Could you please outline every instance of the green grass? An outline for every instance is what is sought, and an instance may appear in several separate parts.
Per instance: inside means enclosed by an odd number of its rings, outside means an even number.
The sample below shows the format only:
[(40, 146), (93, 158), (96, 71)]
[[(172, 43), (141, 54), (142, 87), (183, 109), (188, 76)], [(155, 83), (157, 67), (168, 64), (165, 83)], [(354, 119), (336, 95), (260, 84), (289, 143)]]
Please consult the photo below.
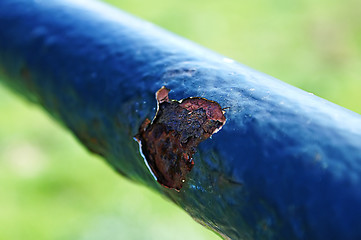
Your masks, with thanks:
[[(29, 104), (0, 85), (0, 240), (47, 239), (78, 239), (82, 240), (103, 239), (219, 239), (216, 235), (197, 224), (180, 209), (144, 187), (132, 183), (118, 175), (99, 158), (88, 153), (74, 138), (71, 134), (57, 124), (38, 107)], [(171, 1), (159, 0), (148, 1), (134, 0), (108, 1), (127, 11), (157, 24), (189, 39), (243, 63), (359, 113), (361, 113), (361, 80), (361, 29), (360, 16), (361, 2), (357, 0), (335, 1), (324, 0), (316, 1), (307, 0), (294, 2), (283, 0), (207, 1), (195, 0)]]

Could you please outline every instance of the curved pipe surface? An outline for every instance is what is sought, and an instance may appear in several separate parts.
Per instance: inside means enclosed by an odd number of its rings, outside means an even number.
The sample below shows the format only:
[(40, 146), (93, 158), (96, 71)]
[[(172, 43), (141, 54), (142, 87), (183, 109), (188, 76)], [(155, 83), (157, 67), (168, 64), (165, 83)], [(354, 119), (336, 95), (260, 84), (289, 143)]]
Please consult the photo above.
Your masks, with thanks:
[[(187, 211), (195, 219), (229, 239), (361, 239), (361, 116), (355, 113), (221, 56), (153, 25), (99, 2), (66, 0), (0, 0), (0, 72), (8, 85), (32, 101), (41, 105), (60, 122), (72, 131), (89, 150), (102, 156), (122, 175), (149, 186), (166, 196)], [(163, 85), (170, 89), (169, 98), (178, 100), (190, 97), (200, 97), (215, 101), (225, 108), (227, 121), (220, 131), (199, 144), (193, 157), (194, 165), (179, 192), (158, 184), (144, 163), (137, 142), (133, 140), (145, 118), (153, 119), (157, 104), (154, 95)]]

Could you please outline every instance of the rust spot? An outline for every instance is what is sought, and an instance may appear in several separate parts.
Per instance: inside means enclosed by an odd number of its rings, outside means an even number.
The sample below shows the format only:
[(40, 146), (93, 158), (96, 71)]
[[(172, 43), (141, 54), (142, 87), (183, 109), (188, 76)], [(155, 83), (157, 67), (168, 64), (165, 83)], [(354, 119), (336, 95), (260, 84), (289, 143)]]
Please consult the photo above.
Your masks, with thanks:
[(157, 181), (164, 186), (179, 191), (186, 180), (186, 176), (191, 170), (194, 164), (193, 156), (199, 143), (207, 139), (213, 134), (220, 130), (226, 121), (223, 110), (217, 102), (198, 97), (191, 97), (178, 101), (169, 99), (168, 94), (170, 90), (163, 87), (156, 92), (157, 106), (157, 113), (153, 120), (146, 119), (139, 128), (139, 132), (135, 137), (139, 144), (141, 153), (149, 170)]

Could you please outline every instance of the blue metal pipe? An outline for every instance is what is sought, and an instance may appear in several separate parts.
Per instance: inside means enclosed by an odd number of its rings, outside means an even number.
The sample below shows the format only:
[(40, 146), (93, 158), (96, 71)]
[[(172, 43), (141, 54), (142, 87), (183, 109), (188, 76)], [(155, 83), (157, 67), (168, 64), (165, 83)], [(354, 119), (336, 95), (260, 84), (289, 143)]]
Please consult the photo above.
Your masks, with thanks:
[[(66, 0), (0, 0), (0, 73), (6, 84), (34, 102), (42, 106), (60, 122), (72, 131), (89, 150), (102, 156), (122, 175), (149, 186), (166, 196), (187, 211), (194, 219), (216, 231), (225, 238), (240, 239), (361, 239), (361, 116), (355, 113), (221, 56), (173, 34), (99, 2)], [(178, 100), (190, 97), (199, 97), (214, 101), (224, 108), (227, 121), (220, 131), (199, 144), (193, 157), (194, 167), (186, 176), (186, 180), (179, 192), (157, 183), (144, 162), (134, 137), (145, 118), (154, 118), (157, 105), (154, 95), (163, 85), (171, 90), (168, 97)]]

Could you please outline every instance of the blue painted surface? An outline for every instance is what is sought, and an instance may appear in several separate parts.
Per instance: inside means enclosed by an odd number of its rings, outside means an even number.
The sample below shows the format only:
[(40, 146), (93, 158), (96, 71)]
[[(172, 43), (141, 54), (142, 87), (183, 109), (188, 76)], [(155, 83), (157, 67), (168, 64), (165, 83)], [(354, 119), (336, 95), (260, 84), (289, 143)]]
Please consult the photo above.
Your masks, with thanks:
[[(173, 200), (199, 221), (231, 239), (361, 239), (361, 117), (357, 114), (237, 63), (163, 30), (149, 23), (98, 2), (61, 0), (0, 0), (0, 73), (8, 79), (7, 84), (31, 100), (41, 105), (69, 129), (92, 151), (103, 156), (120, 173), (134, 180), (152, 187)], [(163, 84), (171, 89), (170, 96), (174, 100), (193, 96), (202, 97), (216, 101), (223, 107), (229, 107), (226, 114), (227, 122), (221, 131), (200, 145), (194, 159), (195, 165), (180, 193), (162, 187), (155, 182), (145, 165), (133, 138), (143, 120), (154, 116), (156, 105), (154, 94)]]

